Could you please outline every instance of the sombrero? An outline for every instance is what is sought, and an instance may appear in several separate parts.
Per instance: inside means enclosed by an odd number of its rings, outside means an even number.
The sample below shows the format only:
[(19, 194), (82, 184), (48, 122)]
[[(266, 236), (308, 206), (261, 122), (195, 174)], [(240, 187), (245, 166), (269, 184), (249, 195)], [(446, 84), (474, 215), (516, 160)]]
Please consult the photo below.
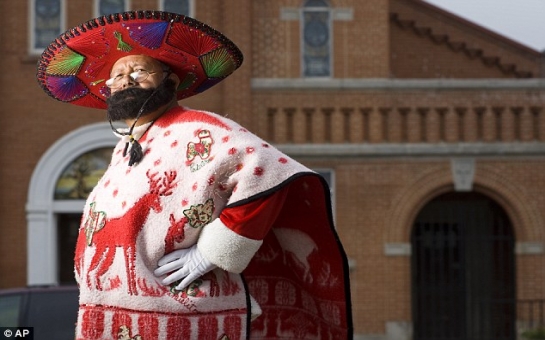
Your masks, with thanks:
[(177, 92), (178, 100), (201, 93), (223, 80), (240, 66), (243, 60), (242, 54), (236, 45), (222, 34), (209, 26), (192, 18), (178, 14), (159, 11), (132, 11), (102, 16), (79, 25), (67, 31), (54, 40), (43, 52), (38, 62), (37, 78), (40, 85), (47, 94), (60, 101), (82, 106), (96, 108), (106, 108), (106, 100), (110, 95), (110, 90), (104, 82), (110, 78), (111, 67), (119, 58), (129, 55), (145, 54), (158, 60), (169, 66), (179, 77), (181, 82)]

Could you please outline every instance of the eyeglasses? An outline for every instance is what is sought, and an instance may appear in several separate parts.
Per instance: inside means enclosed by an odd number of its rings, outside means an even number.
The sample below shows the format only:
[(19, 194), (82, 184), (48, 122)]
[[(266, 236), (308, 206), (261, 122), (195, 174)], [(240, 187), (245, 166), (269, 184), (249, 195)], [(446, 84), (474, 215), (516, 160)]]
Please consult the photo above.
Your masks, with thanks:
[[(128, 75), (129, 77), (133, 82), (140, 83), (144, 81), (152, 74), (159, 73), (157, 72), (151, 72), (144, 70), (138, 70), (129, 74)], [(120, 87), (121, 87), (123, 78), (127, 75), (120, 74), (118, 75), (107, 80), (106, 80), (105, 84), (111, 89), (116, 89)], [(166, 71), (162, 70), (164, 71), (162, 72), (168, 72)]]

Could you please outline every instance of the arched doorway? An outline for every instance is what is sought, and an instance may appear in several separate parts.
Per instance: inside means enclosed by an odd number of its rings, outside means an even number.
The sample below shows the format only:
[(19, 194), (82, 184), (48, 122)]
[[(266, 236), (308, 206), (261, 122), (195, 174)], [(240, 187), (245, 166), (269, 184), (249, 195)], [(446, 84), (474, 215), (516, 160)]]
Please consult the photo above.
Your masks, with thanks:
[(59, 181), (62, 177), (65, 170), (81, 156), (102, 148), (112, 149), (119, 140), (112, 132), (109, 123), (97, 123), (82, 127), (67, 134), (50, 147), (40, 160), (34, 170), (30, 183), (26, 207), (27, 217), (27, 285), (41, 285), (58, 284), (70, 277), (68, 272), (73, 255), (73, 246), (65, 242), (67, 238), (74, 237), (73, 228), (78, 225), (85, 201), (80, 197), (71, 198), (55, 196), (59, 189)]
[(415, 340), (515, 340), (515, 286), (514, 237), (512, 225), (504, 210), (496, 203), (484, 195), (476, 193), (448, 193), (435, 198), (420, 211), (414, 222), (411, 238), (413, 253), (411, 266), (412, 278), (412, 308)]

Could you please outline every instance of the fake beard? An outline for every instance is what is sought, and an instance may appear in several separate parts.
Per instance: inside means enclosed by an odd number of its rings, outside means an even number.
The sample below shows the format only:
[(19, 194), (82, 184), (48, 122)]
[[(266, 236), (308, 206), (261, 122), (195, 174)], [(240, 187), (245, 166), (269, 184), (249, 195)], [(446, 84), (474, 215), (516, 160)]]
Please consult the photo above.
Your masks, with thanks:
[(168, 78), (154, 89), (144, 89), (136, 87), (130, 87), (124, 90), (120, 91), (109, 97), (106, 101), (108, 106), (107, 111), (108, 119), (112, 121), (120, 121), (137, 118), (140, 110), (142, 109), (142, 116), (155, 111), (162, 106), (169, 103), (173, 98), (175, 91), (175, 82)]

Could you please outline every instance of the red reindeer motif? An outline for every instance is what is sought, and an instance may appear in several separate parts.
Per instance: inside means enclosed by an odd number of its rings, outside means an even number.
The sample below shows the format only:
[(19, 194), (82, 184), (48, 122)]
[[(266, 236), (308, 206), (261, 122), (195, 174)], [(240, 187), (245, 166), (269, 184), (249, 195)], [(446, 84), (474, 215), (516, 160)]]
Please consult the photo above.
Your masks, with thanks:
[(120, 218), (107, 219), (102, 212), (95, 212), (91, 206), (90, 215), (79, 234), (78, 245), (76, 249), (76, 268), (81, 274), (81, 262), (85, 248), (82, 244), (89, 246), (94, 245), (95, 251), (87, 270), (87, 285), (91, 288), (93, 276), (95, 276), (95, 285), (97, 290), (103, 290), (102, 278), (109, 269), (113, 263), (117, 248), (122, 248), (125, 261), (128, 291), (132, 295), (138, 295), (135, 264), (136, 258), (136, 240), (151, 211), (162, 212), (160, 197), (172, 195), (172, 190), (176, 185), (175, 180), (177, 175), (176, 171), (165, 172), (164, 176), (157, 178), (158, 173), (151, 174), (148, 169), (147, 175), (150, 187), (149, 191), (143, 196)]
[(187, 217), (183, 217), (182, 219), (178, 220), (175, 219), (174, 214), (171, 214), (169, 218), (170, 226), (167, 232), (165, 239), (165, 255), (175, 250), (176, 245), (182, 243), (185, 237), (184, 227), (189, 221)]

